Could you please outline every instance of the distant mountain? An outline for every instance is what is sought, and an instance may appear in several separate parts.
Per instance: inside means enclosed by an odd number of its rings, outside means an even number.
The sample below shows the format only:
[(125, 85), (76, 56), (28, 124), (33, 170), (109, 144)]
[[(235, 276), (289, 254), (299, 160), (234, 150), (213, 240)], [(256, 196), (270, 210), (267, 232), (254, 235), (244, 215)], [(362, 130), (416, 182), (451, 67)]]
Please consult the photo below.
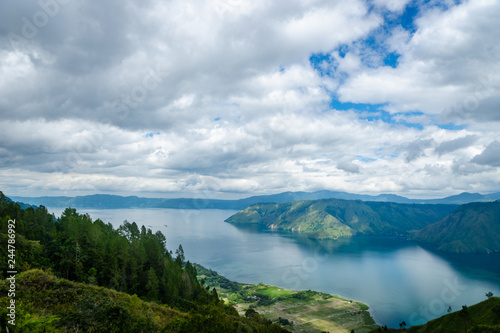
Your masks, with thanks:
[[(32, 205), (17, 201), (16, 203), (19, 204), (20, 208), (22, 209), (26, 209), (30, 207), (35, 208), (37, 208), (37, 206)], [(6, 200), (8, 202), (13, 202), (15, 201), (8, 197), (6, 197), (0, 190), (0, 201)]]
[(486, 195), (486, 197), (491, 199), (494, 200), (500, 200), (500, 192), (495, 192), (497, 193), (493, 193)]
[[(436, 203), (455, 204), (459, 204), (459, 205), (468, 203), (473, 202), (488, 202), (496, 200), (496, 199), (490, 197), (490, 195), (484, 195), (477, 193), (473, 193), (463, 192), (463, 193), (456, 195), (440, 199), (424, 200), (428, 203)], [(500, 193), (496, 194), (500, 195)], [(495, 196), (495, 194), (492, 195)]]
[(491, 252), (500, 251), (500, 201), (486, 203), (471, 203), (460, 206), (456, 211), (452, 213), (442, 220), (434, 224), (430, 225), (415, 233), (414, 239), (418, 241), (429, 243), (434, 245), (440, 250), (458, 253)]
[(278, 204), (268, 203), (257, 204), (250, 206), (227, 219), (227, 223), (248, 224), (260, 224), (269, 228), (294, 232), (298, 232), (309, 237), (319, 239), (333, 239), (360, 234), (406, 234), (410, 231), (420, 229), (442, 219), (458, 207), (454, 205), (403, 204), (384, 202), (365, 202), (358, 200), (328, 199), (311, 200), (287, 202)]
[(252, 196), (247, 198), (235, 200), (226, 200), (199, 198), (174, 198), (170, 199), (154, 198), (146, 198), (134, 196), (123, 196), (98, 194), (94, 195), (71, 197), (64, 196), (50, 197), (10, 197), (15, 201), (23, 202), (35, 205), (43, 205), (49, 207), (98, 208), (102, 209), (117, 208), (164, 208), (187, 209), (221, 209), (240, 210), (257, 203), (280, 203), (303, 200), (336, 199), (402, 203), (409, 204), (463, 204), (471, 202), (488, 202), (500, 199), (500, 192), (484, 195), (477, 193), (465, 193), (440, 199), (412, 199), (392, 194), (382, 194), (375, 196), (355, 194), (343, 192), (325, 191), (311, 192), (286, 192), (272, 195)]

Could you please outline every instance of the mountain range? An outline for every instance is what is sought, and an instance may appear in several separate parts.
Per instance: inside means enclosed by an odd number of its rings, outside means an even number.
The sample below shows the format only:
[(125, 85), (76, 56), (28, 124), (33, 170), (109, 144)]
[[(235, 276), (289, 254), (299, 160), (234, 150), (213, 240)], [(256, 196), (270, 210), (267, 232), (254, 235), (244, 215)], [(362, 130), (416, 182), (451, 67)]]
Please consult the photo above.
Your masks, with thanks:
[(471, 203), (463, 205), (443, 219), (416, 232), (414, 236), (415, 240), (437, 245), (438, 249), (444, 251), (457, 253), (486, 252), (488, 253), (500, 251), (500, 201), (489, 203)]
[(334, 239), (362, 234), (369, 235), (405, 234), (412, 230), (418, 230), (444, 218), (450, 213), (457, 209), (457, 205), (427, 204), (403, 204), (387, 202), (365, 202), (358, 200), (327, 199), (313, 200), (295, 201), (283, 203), (265, 203), (252, 205), (228, 218), (225, 222), (240, 224), (259, 224), (271, 229), (275, 229), (300, 233), (314, 239)]
[(285, 192), (271, 195), (253, 196), (246, 198), (234, 200), (209, 199), (205, 198), (148, 198), (133, 196), (125, 196), (98, 194), (72, 197), (60, 196), (27, 197), (11, 196), (12, 200), (33, 205), (42, 205), (48, 207), (64, 207), (108, 209), (113, 208), (163, 208), (186, 209), (217, 209), (240, 210), (257, 203), (281, 203), (299, 200), (338, 199), (413, 204), (453, 204), (458, 205), (473, 202), (488, 202), (500, 199), (500, 192), (493, 193), (485, 195), (477, 193), (469, 193), (465, 192), (461, 194), (438, 199), (412, 199), (392, 194), (382, 194), (375, 196), (325, 190), (313, 192)]
[(74, 197), (11, 197), (12, 201), (23, 202), (23, 209), (32, 205), (51, 207), (95, 208), (100, 209), (125, 208), (216, 209), (241, 210), (226, 221), (233, 223), (259, 223), (271, 228), (298, 232), (309, 237), (323, 239), (332, 239), (360, 234), (403, 234), (423, 243), (428, 243), (440, 250), (457, 253), (490, 252), (500, 251), (500, 200), (500, 192), (484, 195), (477, 193), (464, 193), (439, 199), (412, 199), (390, 194), (383, 194), (375, 196), (353, 194), (344, 192), (318, 191), (316, 192), (286, 192), (272, 195), (258, 196), (235, 200), (226, 200), (191, 198), (160, 199), (131, 196), (104, 195), (100, 194)]
[(335, 199), (324, 199), (320, 200), (310, 200), (281, 203), (265, 203), (252, 205), (228, 218), (226, 222), (237, 224), (259, 224), (271, 229), (288, 231), (316, 239), (334, 239), (359, 235), (403, 235), (423, 243), (427, 243), (439, 250), (456, 253), (488, 253), (500, 251), (500, 200), (493, 202), (478, 202), (465, 204), (460, 206), (439, 204), (402, 204), (398, 203)]

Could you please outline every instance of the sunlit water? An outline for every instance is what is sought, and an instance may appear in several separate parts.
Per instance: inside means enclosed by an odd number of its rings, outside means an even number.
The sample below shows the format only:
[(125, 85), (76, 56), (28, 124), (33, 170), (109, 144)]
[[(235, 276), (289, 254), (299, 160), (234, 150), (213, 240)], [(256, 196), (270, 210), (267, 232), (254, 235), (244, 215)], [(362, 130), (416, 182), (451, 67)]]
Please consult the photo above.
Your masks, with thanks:
[[(113, 209), (107, 210), (79, 209), (79, 213), (89, 213), (93, 219), (99, 218), (117, 228), (125, 220), (146, 226), (154, 231), (159, 230), (167, 236), (167, 248), (173, 251), (182, 243), (187, 259), (212, 269), (234, 281), (249, 283), (264, 283), (294, 290), (310, 289), (335, 294), (368, 304), (372, 315), (378, 324), (396, 328), (403, 320), (409, 325), (417, 325), (446, 314), (450, 305), (454, 312), (464, 305), (472, 305), (485, 299), (485, 293), (491, 291), (496, 295), (500, 295), (500, 254), (486, 255), (451, 255), (424, 248), (413, 242), (398, 238), (360, 237), (336, 241), (317, 241), (262, 229), (256, 226), (238, 226), (223, 222), (236, 211), (218, 210), (128, 209)], [(58, 208), (48, 209), (59, 216), (62, 211)]]

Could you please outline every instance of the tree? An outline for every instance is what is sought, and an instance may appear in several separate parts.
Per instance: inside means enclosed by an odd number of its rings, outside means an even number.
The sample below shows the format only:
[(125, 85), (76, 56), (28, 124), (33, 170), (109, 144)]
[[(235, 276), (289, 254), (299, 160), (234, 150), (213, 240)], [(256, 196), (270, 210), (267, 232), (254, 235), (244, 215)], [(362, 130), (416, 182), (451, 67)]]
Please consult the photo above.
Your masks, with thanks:
[(468, 308), (465, 304), (464, 306), (463, 304), (462, 309), (460, 312), (460, 317), (463, 319), (465, 328), (465, 332), (469, 331), (468, 330), (468, 324), (470, 320), (470, 315), (468, 309)]
[(217, 304), (219, 301), (218, 294), (216, 289), (215, 286), (212, 290), (212, 295), (213, 301)]
[(488, 299), (492, 297), (493, 295), (493, 294), (490, 290), (489, 292), (484, 295), (488, 298)]
[(245, 317), (250, 318), (251, 318), (257, 314), (257, 313), (254, 309), (250, 308), (251, 309), (246, 310), (245, 315)]
[(148, 281), (146, 287), (147, 294), (146, 296), (148, 300), (152, 301), (156, 301), (158, 300), (159, 288), (159, 281), (156, 274), (154, 269), (150, 268), (147, 275)]
[(97, 274), (97, 270), (93, 267), (88, 271), (88, 283), (90, 284), (97, 285), (97, 277), (96, 279)]
[(452, 309), (450, 305), (447, 311), (448, 313), (452, 312)]
[(182, 246), (183, 245), (179, 245), (179, 246), (175, 253), (176, 253), (176, 257), (175, 262), (181, 267), (185, 266), (184, 265), (185, 259), (184, 252)]
[(403, 322), (399, 324), (400, 328), (401, 328), (405, 329), (406, 325), (407, 325), (405, 321), (403, 321)]

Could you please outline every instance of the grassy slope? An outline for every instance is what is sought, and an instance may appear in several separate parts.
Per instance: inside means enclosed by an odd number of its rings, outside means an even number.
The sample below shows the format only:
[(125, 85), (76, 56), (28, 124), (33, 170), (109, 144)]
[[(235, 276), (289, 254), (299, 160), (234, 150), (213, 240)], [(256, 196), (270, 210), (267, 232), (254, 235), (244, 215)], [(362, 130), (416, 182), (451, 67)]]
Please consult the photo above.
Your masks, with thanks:
[(225, 220), (230, 223), (258, 223), (273, 228), (290, 231), (297, 231), (317, 239), (332, 239), (359, 234), (407, 233), (408, 231), (420, 229), (443, 218), (458, 207), (451, 205), (431, 205), (401, 204), (377, 202), (367, 202), (335, 199), (297, 201), (280, 204), (259, 204), (251, 206)]
[(251, 308), (274, 322), (278, 321), (279, 316), (294, 323), (285, 327), (292, 332), (350, 332), (354, 330), (358, 332), (367, 332), (377, 327), (370, 315), (366, 305), (337, 297), (329, 294), (311, 291), (297, 292), (262, 284), (254, 285), (242, 284), (231, 281), (213, 271), (197, 266), (198, 273), (211, 287), (215, 287), (218, 291), (219, 296), (235, 306), (241, 314)]
[(454, 212), (442, 220), (419, 231), (415, 235), (416, 240), (437, 245), (440, 250), (459, 253), (488, 252), (500, 251), (500, 201), (489, 203), (473, 203), (464, 205)]
[[(487, 332), (496, 333), (500, 332), (500, 298), (496, 297), (493, 297), (475, 305), (469, 306), (467, 310), (468, 315), (464, 316), (462, 310), (454, 312), (433, 320), (423, 325), (411, 327), (404, 332), (413, 333), (465, 333), (467, 325), (467, 331), (471, 333)], [(403, 332), (403, 330), (390, 329), (391, 332)], [(379, 331), (375, 330), (374, 333)]]
[(251, 319), (239, 316), (234, 308), (217, 303), (213, 303), (189, 312), (183, 312), (168, 306), (144, 301), (136, 296), (102, 287), (60, 279), (51, 274), (38, 269), (34, 269), (16, 275), (15, 290), (15, 326), (7, 323), (8, 306), (11, 298), (7, 296), (9, 285), (8, 280), (0, 280), (0, 328), (8, 326), (11, 333), (65, 332), (69, 333), (84, 332), (114, 332), (118, 333), (177, 332), (241, 332), (287, 332), (278, 325), (270, 323), (259, 314)]
[[(182, 318), (188, 315), (166, 306), (146, 302), (135, 296), (101, 287), (78, 283), (59, 278), (40, 270), (30, 270), (16, 276), (16, 324), (17, 332), (34, 332), (38, 331), (55, 332), (104, 332), (113, 327), (112, 331), (120, 332), (140, 332), (143, 328), (149, 331), (158, 332), (169, 322), (176, 318)], [(6, 297), (8, 288), (7, 280), (2, 280), (0, 284), (2, 298), (0, 298), (1, 320), (6, 318), (5, 310), (10, 299)], [(7, 324), (2, 322), (2, 327)]]

